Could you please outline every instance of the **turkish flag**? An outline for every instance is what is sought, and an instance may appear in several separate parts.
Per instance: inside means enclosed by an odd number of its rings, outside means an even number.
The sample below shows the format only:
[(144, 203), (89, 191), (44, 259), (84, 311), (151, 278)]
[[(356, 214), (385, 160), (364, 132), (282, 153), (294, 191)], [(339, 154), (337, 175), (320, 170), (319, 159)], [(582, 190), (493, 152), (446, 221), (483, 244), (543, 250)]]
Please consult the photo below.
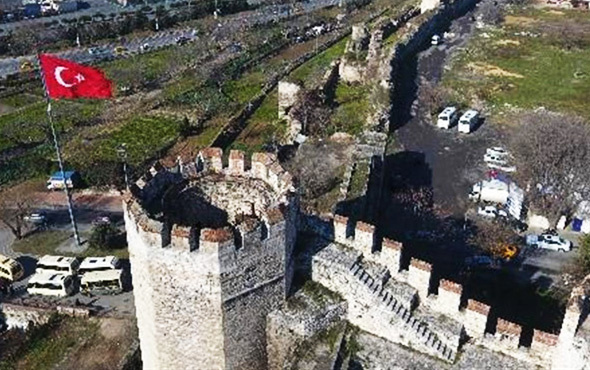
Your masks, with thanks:
[(67, 99), (84, 98), (94, 98), (103, 99), (112, 97), (112, 82), (106, 78), (103, 72), (98, 69), (82, 65), (46, 54), (41, 54), (39, 57), (41, 68), (44, 78), (47, 91), (50, 98), (63, 98)]

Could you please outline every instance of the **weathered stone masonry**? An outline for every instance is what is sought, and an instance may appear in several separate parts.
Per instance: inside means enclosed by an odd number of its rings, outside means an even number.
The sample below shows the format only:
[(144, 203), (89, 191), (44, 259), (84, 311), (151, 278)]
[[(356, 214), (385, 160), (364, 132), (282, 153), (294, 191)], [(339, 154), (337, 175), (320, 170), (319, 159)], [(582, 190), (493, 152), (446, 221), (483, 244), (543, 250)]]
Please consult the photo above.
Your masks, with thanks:
[(266, 315), (283, 302), (290, 287), (293, 268), (291, 259), (296, 233), (297, 202), (290, 175), (282, 169), (273, 155), (258, 153), (252, 157), (252, 170), (245, 170), (243, 153), (233, 150), (229, 155), (229, 166), (224, 169), (221, 149), (209, 148), (200, 152), (195, 162), (181, 168), (176, 172), (156, 166), (132, 188), (133, 196), (127, 199), (124, 206), (142, 357), (146, 369), (262, 369), (266, 367)]

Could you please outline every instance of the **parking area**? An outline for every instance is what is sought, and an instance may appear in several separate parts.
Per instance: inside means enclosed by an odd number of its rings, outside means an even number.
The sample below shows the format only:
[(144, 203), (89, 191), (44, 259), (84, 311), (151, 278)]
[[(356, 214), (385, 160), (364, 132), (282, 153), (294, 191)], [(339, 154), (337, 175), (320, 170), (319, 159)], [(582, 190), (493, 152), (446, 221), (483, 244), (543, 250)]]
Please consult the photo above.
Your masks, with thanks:
[[(402, 63), (397, 88), (401, 91), (394, 96), (394, 140), (397, 150), (387, 157), (387, 188), (383, 195), (379, 229), (386, 235), (402, 241), (411, 255), (433, 263), (436, 275), (462, 282), (468, 295), (497, 307), (497, 312), (518, 322), (539, 326), (550, 325), (548, 318), (560, 313), (558, 298), (549, 304), (543, 301), (548, 288), (567, 288), (567, 272), (579, 253), (575, 247), (567, 253), (525, 246), (525, 236), (530, 233), (538, 234), (544, 231), (535, 229), (521, 230), (511, 226), (504, 227), (514, 231), (518, 253), (510, 260), (499, 260), (492, 266), (470, 269), (466, 265), (467, 259), (481, 253), (473, 236), (488, 225), (497, 225), (499, 220), (478, 214), (478, 203), (468, 197), (475, 183), (489, 178), (491, 168), (483, 160), (488, 148), (506, 147), (510, 133), (508, 128), (494, 123), (494, 117), (482, 112), (483, 120), (473, 133), (461, 134), (456, 125), (446, 129), (437, 128), (436, 114), (432, 112), (431, 94), (424, 90), (436, 86), (440, 82), (451, 54), (464, 46), (476, 28), (471, 20), (479, 15), (479, 6), (451, 24), (446, 31), (447, 35), (440, 45), (426, 45), (416, 58), (410, 58)], [(560, 232), (561, 236), (577, 244), (578, 233)], [(509, 176), (511, 172), (499, 169), (498, 173)], [(462, 113), (469, 108), (482, 109), (478, 106), (464, 108)]]

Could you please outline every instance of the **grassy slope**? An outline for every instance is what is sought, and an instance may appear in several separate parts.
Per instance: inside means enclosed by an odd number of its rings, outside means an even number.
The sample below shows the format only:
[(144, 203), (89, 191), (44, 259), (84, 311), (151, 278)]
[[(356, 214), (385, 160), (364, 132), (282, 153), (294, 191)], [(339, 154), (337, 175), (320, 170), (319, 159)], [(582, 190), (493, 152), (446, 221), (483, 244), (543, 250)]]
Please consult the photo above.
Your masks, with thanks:
[(334, 126), (333, 130), (348, 133), (352, 135), (357, 135), (361, 133), (365, 124), (369, 108), (369, 91), (367, 86), (358, 84), (349, 84), (340, 82), (337, 87), (335, 95), (338, 105), (332, 117), (332, 122)]
[(94, 322), (78, 318), (59, 318), (51, 323), (35, 329), (25, 344), (20, 348), (14, 357), (1, 359), (0, 364), (0, 370), (16, 369), (21, 370), (29, 369), (44, 370), (53, 369), (66, 354), (69, 351), (84, 341), (96, 335), (98, 331), (98, 325)]
[[(480, 32), (464, 51), (455, 58), (452, 70), (444, 76), (443, 85), (453, 89), (458, 100), (468, 104), (474, 98), (488, 102), (493, 109), (502, 111), (511, 106), (530, 109), (542, 106), (552, 110), (567, 112), (590, 118), (590, 48), (590, 18), (580, 16), (581, 12), (562, 10), (558, 13), (553, 13), (547, 10), (518, 10), (507, 19), (500, 30)], [(521, 32), (528, 32), (538, 35), (537, 37), (514, 35)], [(573, 34), (567, 35), (568, 29)]]

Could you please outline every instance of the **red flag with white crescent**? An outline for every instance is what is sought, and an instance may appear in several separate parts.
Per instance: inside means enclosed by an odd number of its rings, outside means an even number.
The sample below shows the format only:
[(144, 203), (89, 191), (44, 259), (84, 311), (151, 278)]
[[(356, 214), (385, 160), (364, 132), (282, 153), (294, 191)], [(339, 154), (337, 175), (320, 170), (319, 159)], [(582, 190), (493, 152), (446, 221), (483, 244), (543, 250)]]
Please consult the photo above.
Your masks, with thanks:
[(47, 54), (41, 54), (39, 57), (40, 63), (44, 78), (47, 91), (50, 98), (63, 98), (67, 99), (84, 98), (91, 98), (104, 99), (112, 97), (112, 82), (106, 78), (103, 72), (99, 69), (82, 65)]

